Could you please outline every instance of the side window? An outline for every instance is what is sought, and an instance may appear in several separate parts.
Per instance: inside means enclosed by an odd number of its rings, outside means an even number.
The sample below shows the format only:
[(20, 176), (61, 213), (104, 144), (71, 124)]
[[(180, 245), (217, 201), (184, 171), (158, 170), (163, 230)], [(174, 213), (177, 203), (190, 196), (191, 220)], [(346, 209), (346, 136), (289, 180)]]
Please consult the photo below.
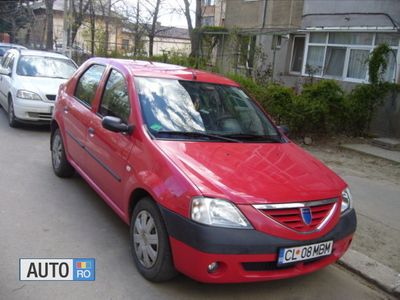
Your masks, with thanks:
[(106, 67), (102, 65), (91, 65), (80, 78), (76, 87), (74, 96), (87, 104), (91, 107), (98, 86), (103, 73)]
[(9, 60), (8, 62), (8, 66), (7, 66), (12, 72), (13, 68), (15, 59), (15, 55), (14, 54), (10, 54)]
[(5, 68), (6, 68), (6, 66), (8, 63), (10, 55), (8, 52), (7, 54), (3, 56), (1, 63), (2, 67)]
[(109, 77), (105, 87), (99, 110), (99, 113), (103, 116), (112, 116), (120, 118), (127, 124), (130, 112), (130, 104), (127, 85), (123, 75), (119, 72), (115, 70), (112, 70)]

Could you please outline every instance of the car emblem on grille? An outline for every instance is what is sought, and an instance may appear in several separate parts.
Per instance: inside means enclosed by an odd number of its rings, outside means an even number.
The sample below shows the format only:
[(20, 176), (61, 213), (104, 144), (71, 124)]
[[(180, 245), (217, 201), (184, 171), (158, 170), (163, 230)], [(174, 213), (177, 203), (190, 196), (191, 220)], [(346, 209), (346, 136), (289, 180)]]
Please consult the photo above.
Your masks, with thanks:
[(312, 221), (312, 215), (311, 211), (309, 207), (302, 207), (304, 208), (300, 208), (301, 216), (303, 221), (306, 225), (310, 225)]

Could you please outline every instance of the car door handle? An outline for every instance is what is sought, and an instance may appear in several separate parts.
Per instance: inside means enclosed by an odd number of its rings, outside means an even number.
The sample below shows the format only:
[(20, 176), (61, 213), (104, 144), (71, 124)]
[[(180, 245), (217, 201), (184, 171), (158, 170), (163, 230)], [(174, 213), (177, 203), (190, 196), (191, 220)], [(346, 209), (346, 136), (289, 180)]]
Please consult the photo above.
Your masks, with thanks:
[(69, 108), (70, 107), (66, 106), (64, 108), (64, 113), (68, 114), (67, 113), (69, 112)]
[(94, 136), (95, 132), (94, 128), (90, 127), (88, 130), (89, 136), (92, 137)]

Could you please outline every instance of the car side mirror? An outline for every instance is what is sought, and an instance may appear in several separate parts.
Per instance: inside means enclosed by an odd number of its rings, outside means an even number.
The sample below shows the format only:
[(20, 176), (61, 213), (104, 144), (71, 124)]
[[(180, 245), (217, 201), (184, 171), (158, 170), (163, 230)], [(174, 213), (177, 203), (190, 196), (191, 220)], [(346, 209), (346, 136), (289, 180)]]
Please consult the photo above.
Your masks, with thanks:
[(290, 131), (289, 132), (289, 127), (286, 125), (280, 125), (276, 127), (278, 128), (278, 130), (285, 135), (288, 136)]
[(8, 68), (6, 68), (0, 67), (0, 74), (3, 75), (7, 76), (11, 76), (11, 70)]
[(130, 134), (133, 132), (135, 126), (131, 125), (125, 124), (120, 118), (111, 116), (105, 116), (102, 120), (102, 127), (113, 132), (127, 133)]

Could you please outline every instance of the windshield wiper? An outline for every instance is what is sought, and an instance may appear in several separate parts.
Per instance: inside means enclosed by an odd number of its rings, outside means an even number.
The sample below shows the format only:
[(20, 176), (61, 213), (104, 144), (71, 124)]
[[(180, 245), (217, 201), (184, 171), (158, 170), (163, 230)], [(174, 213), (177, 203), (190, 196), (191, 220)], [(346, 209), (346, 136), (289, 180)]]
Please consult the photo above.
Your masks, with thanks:
[(230, 134), (222, 135), (225, 137), (237, 139), (249, 140), (254, 141), (259, 141), (278, 142), (282, 142), (282, 140), (279, 136), (263, 135), (252, 134), (242, 133), (233, 133), (235, 134)]
[(198, 132), (196, 131), (192, 132), (172, 131), (156, 131), (153, 133), (160, 134), (166, 134), (183, 136), (190, 137), (206, 137), (210, 139), (214, 139), (226, 141), (231, 142), (240, 143), (241, 141), (237, 139), (232, 138), (225, 136), (218, 135), (205, 133), (206, 132)]

